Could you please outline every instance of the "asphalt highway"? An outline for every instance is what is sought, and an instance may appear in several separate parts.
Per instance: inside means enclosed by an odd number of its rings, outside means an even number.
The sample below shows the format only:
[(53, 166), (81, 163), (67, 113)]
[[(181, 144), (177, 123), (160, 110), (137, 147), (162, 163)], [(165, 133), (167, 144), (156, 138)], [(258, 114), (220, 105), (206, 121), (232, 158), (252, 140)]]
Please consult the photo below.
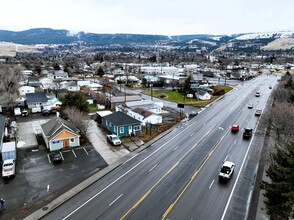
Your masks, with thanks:
[[(101, 179), (57, 208), (42, 219), (45, 219), (135, 219), (246, 219), (247, 212), (258, 162), (258, 157), (262, 144), (263, 136), (255, 135), (249, 140), (243, 140), (242, 135), (244, 127), (254, 128), (254, 135), (258, 126), (259, 117), (254, 116), (256, 107), (265, 110), (271, 90), (267, 87), (271, 84), (274, 88), (278, 77), (263, 75), (242, 84), (221, 99), (209, 106), (192, 119), (180, 125), (168, 134), (143, 151), (133, 157)], [(226, 183), (219, 183), (218, 176), (221, 165), (224, 160), (230, 160), (236, 164), (235, 171), (231, 180)], [(230, 129), (232, 124), (240, 124), (240, 130), (237, 134), (232, 134)], [(253, 109), (247, 109), (248, 102), (253, 104)], [(261, 97), (255, 97), (256, 90), (261, 93)]]

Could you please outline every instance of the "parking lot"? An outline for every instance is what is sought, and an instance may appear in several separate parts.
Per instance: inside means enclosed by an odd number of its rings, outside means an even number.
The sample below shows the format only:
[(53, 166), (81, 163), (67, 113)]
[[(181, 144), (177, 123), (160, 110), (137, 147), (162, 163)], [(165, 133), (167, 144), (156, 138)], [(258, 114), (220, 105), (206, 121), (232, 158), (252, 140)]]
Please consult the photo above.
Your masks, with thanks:
[(34, 118), (33, 122), (27, 118), (21, 118), (17, 123), (23, 125), (19, 127), (19, 131), (23, 134), (19, 139), (20, 143), (24, 146), (17, 148), (16, 174), (13, 179), (6, 180), (0, 179), (0, 196), (6, 199), (8, 209), (1, 213), (1, 219), (11, 219), (15, 216), (17, 207), (29, 207), (33, 204), (38, 205), (43, 200), (48, 201), (63, 193), (108, 165), (106, 161), (101, 156), (94, 147), (90, 144), (83, 145), (79, 147), (62, 151), (62, 155), (63, 161), (59, 164), (53, 164), (49, 157), (49, 152), (46, 148), (41, 136), (33, 134), (36, 129), (32, 129), (34, 123), (39, 123), (38, 120), (45, 120), (42, 118)]

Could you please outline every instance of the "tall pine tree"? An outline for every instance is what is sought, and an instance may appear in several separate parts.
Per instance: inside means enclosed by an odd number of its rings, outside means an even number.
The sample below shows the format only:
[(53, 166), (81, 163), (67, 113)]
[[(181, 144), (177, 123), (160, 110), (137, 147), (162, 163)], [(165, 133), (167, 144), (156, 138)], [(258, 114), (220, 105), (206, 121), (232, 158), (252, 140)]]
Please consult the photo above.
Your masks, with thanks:
[(273, 156), (273, 161), (269, 168), (266, 172), (267, 176), (271, 179), (271, 182), (262, 181), (261, 188), (265, 190), (265, 194), (264, 194), (267, 199), (265, 203), (269, 214), (275, 219), (288, 219), (289, 216), (294, 217), (294, 143), (288, 143), (284, 145), (284, 149), (277, 147), (276, 152)]

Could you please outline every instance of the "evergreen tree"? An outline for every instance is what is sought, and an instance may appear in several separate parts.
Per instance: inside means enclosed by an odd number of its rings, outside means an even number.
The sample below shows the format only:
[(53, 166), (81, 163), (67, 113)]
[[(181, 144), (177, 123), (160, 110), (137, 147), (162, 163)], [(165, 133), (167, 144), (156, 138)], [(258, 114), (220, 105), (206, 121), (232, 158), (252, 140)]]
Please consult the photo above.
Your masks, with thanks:
[(274, 219), (279, 218), (288, 219), (289, 216), (294, 217), (293, 208), (294, 210), (294, 143), (285, 144), (285, 149), (277, 148), (276, 152), (273, 156), (273, 161), (269, 168), (266, 172), (267, 176), (271, 179), (271, 182), (262, 181), (261, 188), (266, 191), (264, 195), (268, 199), (265, 203), (269, 213)]
[(79, 92), (71, 92), (67, 93), (62, 101), (62, 108), (65, 109), (67, 107), (74, 107), (83, 112), (88, 112), (88, 103), (86, 98), (84, 94), (85, 93)]
[(100, 66), (97, 71), (97, 75), (101, 77), (104, 75), (104, 71), (102, 67)]

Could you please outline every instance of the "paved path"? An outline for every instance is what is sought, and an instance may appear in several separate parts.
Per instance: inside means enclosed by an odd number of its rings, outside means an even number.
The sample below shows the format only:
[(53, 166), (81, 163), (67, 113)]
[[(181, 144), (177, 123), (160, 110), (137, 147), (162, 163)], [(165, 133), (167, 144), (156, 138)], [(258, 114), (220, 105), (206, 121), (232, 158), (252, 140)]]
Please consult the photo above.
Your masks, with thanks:
[(96, 123), (94, 120), (90, 120), (88, 125), (89, 125), (87, 133), (87, 136), (89, 140), (92, 144), (93, 146), (96, 150), (103, 158), (109, 165), (112, 164), (118, 160), (122, 157), (128, 154), (129, 152), (128, 150), (123, 148), (123, 149), (116, 151), (115, 152), (111, 150), (107, 143), (106, 135), (98, 128)]

